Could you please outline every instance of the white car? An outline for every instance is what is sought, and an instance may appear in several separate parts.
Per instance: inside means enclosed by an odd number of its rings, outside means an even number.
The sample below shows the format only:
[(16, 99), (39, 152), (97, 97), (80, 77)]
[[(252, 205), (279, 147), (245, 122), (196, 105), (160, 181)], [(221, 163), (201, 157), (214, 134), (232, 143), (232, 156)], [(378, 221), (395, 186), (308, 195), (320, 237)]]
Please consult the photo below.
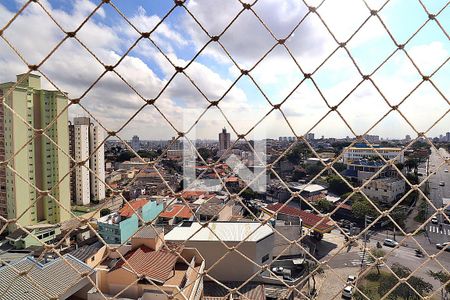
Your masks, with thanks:
[(357, 277), (354, 275), (349, 275), (347, 279), (347, 284), (354, 284), (356, 280)]
[(445, 186), (445, 182), (444, 181), (440, 181), (439, 184), (441, 186)]
[(353, 294), (353, 290), (354, 288), (352, 286), (348, 285), (346, 286), (345, 286), (342, 292), (342, 297), (347, 299), (351, 299)]
[(386, 246), (393, 247), (397, 246), (399, 244), (398, 242), (391, 239), (385, 239), (383, 244)]
[(438, 218), (436, 217), (432, 217), (431, 222), (434, 224), (438, 224)]
[(444, 172), (447, 173), (449, 172), (448, 169), (445, 169)]

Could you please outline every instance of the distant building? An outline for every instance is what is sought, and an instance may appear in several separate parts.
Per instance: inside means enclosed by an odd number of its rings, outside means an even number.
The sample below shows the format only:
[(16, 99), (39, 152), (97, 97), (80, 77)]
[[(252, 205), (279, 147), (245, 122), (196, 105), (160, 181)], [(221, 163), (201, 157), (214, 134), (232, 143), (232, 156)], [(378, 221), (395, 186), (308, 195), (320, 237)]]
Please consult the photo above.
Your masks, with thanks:
[(395, 201), (401, 198), (401, 197), (405, 192), (405, 182), (402, 178), (387, 177), (383, 178), (373, 179), (368, 182), (366, 186), (364, 186), (363, 191), (370, 199), (376, 200), (382, 203), (386, 204), (390, 204)]
[(227, 133), (226, 129), (224, 127), (221, 133), (219, 133), (219, 151), (224, 151), (230, 148), (231, 144), (230, 137), (230, 133)]
[(309, 141), (311, 141), (315, 139), (315, 134), (313, 133), (307, 133), (306, 135), (306, 139)]
[(450, 132), (447, 132), (446, 135), (446, 142), (450, 142)]
[[(6, 214), (4, 214), (5, 204), (4, 189), (0, 195), (0, 212), (9, 219), (17, 219), (17, 223), (24, 226), (40, 223), (56, 223), (64, 221), (70, 218), (70, 213), (65, 209), (70, 209), (70, 180), (66, 175), (70, 172), (68, 155), (69, 151), (68, 114), (66, 107), (69, 102), (66, 95), (58, 91), (42, 90), (40, 76), (32, 74), (17, 75), (18, 84), (12, 82), (0, 84), (0, 91), (5, 96), (3, 100), (14, 112), (4, 109), (0, 110), (1, 130), (3, 136), (0, 140), (4, 143), (4, 152), (0, 149), (0, 154), (16, 172), (9, 169), (0, 170), (0, 184), (6, 188)], [(39, 197), (38, 189), (44, 191), (51, 190), (51, 196), (57, 199), (59, 203), (46, 195)], [(46, 136), (35, 133), (29, 126), (37, 130), (46, 128), (45, 134), (51, 139), (50, 141)], [(11, 225), (10, 230), (14, 230), (15, 225)]]
[[(69, 124), (70, 142), (70, 148), (71, 156), (78, 162), (86, 162), (82, 165), (76, 166), (71, 175), (71, 200), (78, 205), (88, 205), (92, 199), (101, 200), (105, 198), (105, 170), (104, 147), (102, 144), (103, 140), (103, 133), (99, 127), (92, 124), (89, 117), (75, 117), (73, 124)], [(73, 168), (75, 163), (71, 162)]]
[(380, 141), (380, 137), (377, 135), (366, 135), (364, 136), (367, 141), (372, 144), (377, 143), (381, 142)]
[(131, 140), (130, 145), (133, 150), (137, 152), (138, 151), (141, 149), (141, 145), (139, 137), (140, 136), (134, 135)]
[(406, 135), (405, 137), (405, 141), (407, 142), (411, 141), (411, 136), (410, 135)]
[[(346, 164), (350, 163), (355, 160), (359, 160), (367, 158), (376, 158), (374, 159), (380, 158), (380, 156), (384, 157), (386, 160), (395, 159), (399, 162), (404, 163), (404, 155), (401, 148), (391, 147), (384, 147), (377, 145), (372, 145), (372, 147), (363, 143), (357, 144), (351, 147), (345, 147), (343, 157), (343, 162)], [(374, 150), (375, 148), (379, 155)]]

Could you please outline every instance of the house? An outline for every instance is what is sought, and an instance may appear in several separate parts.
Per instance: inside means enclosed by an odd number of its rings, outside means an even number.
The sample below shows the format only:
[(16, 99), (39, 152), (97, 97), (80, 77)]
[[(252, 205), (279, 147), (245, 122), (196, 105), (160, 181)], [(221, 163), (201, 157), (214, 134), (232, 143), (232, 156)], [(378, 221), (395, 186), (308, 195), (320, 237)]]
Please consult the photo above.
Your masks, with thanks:
[(24, 249), (28, 248), (32, 246), (41, 246), (45, 243), (50, 243), (57, 238), (57, 236), (61, 233), (61, 229), (58, 225), (40, 224), (36, 224), (38, 225), (27, 226), (23, 228), (18, 228), (11, 233), (6, 238), (11, 245), (16, 249)]
[[(270, 264), (272, 260), (272, 253), (274, 242), (274, 232), (270, 225), (262, 225), (258, 222), (210, 222), (205, 228), (199, 222), (186, 222), (174, 228), (166, 235), (165, 240), (176, 243), (183, 243), (185, 246), (197, 249), (205, 260), (206, 267), (208, 274), (220, 281), (245, 281), (254, 276), (258, 277), (261, 270), (259, 265)], [(238, 251), (247, 257), (246, 259), (236, 251), (229, 251), (226, 247), (236, 247)]]
[[(90, 267), (69, 254), (66, 254), (51, 261), (39, 261), (30, 256), (13, 262), (0, 268), (0, 287), (1, 299), (9, 300), (24, 299), (42, 300), (55, 299), (67, 299), (72, 297), (75, 299), (86, 299), (87, 291), (92, 288), (91, 280), (95, 282), (95, 271)], [(18, 276), (20, 272), (25, 272), (28, 276)]]
[(292, 217), (299, 217), (302, 221), (302, 226), (311, 229), (315, 232), (319, 234), (329, 233), (334, 229), (334, 225), (333, 221), (327, 218), (316, 215), (291, 206), (285, 205), (281, 203), (276, 203), (261, 209), (267, 213), (271, 214), (275, 214), (276, 219), (287, 220)]
[(97, 270), (96, 279), (98, 284), (89, 291), (88, 300), (94, 300), (108, 298), (152, 300), (157, 299), (183, 299), (201, 300), (203, 285), (203, 273), (205, 265), (204, 261), (198, 251), (194, 249), (168, 243), (163, 243), (164, 239), (163, 232), (151, 230), (147, 227), (140, 229), (141, 234), (137, 238), (133, 237), (130, 245), (124, 246), (117, 251), (123, 253), (126, 264), (117, 253), (110, 253), (108, 259)]
[(118, 212), (115, 212), (100, 218), (97, 220), (98, 232), (105, 241), (106, 243), (117, 244), (123, 244), (137, 231), (140, 225), (142, 225), (142, 220), (145, 222), (152, 222), (157, 219), (157, 216), (164, 210), (165, 202), (160, 198), (156, 198), (151, 201), (147, 199), (140, 199), (126, 203), (122, 209)]
[(366, 194), (369, 199), (376, 200), (384, 204), (390, 204), (399, 199), (404, 195), (405, 191), (405, 182), (403, 179), (394, 177), (387, 177), (383, 178), (379, 178), (370, 180), (363, 188), (363, 192)]
[(158, 219), (158, 224), (165, 224), (172, 225), (177, 224), (183, 221), (187, 221), (192, 220), (194, 215), (191, 208), (189, 206), (182, 204), (174, 204), (165, 209), (164, 211), (159, 214)]
[(87, 265), (93, 268), (97, 266), (104, 256), (106, 252), (106, 245), (100, 242), (97, 242), (91, 245), (85, 245), (74, 250), (70, 252), (70, 255), (83, 262)]

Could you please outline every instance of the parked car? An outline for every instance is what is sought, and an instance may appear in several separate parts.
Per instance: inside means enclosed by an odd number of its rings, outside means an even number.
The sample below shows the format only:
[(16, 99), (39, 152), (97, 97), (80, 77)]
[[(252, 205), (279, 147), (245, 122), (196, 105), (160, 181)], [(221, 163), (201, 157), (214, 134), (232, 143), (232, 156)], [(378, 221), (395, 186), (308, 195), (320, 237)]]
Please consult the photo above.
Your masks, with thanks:
[(447, 173), (449, 172), (448, 169), (445, 169), (444, 172)]
[(436, 248), (440, 250), (445, 248), (445, 252), (446, 251), (450, 252), (450, 242), (444, 242), (446, 243), (442, 243), (436, 244)]
[(353, 294), (353, 290), (354, 288), (350, 285), (346, 285), (348, 286), (345, 286), (342, 292), (342, 297), (346, 299), (351, 299)]
[(347, 279), (347, 284), (354, 284), (356, 282), (356, 278), (358, 278), (354, 275), (349, 275)]
[(438, 224), (438, 218), (434, 216), (433, 218), (432, 216), (431, 222), (434, 224)]
[(441, 186), (445, 186), (445, 182), (444, 181), (440, 181), (439, 185)]
[(391, 247), (394, 247), (398, 245), (399, 244), (398, 242), (391, 239), (385, 239), (383, 243), (383, 245)]

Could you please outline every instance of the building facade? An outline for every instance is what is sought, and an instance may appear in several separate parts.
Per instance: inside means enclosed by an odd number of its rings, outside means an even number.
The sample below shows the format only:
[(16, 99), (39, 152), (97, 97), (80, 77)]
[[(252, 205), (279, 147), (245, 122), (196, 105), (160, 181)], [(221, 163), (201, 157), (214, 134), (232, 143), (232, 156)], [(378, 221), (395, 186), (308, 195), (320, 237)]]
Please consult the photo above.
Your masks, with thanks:
[[(352, 147), (347, 147), (344, 149), (343, 162), (347, 164), (355, 160), (359, 160), (369, 158), (379, 158), (380, 155), (387, 160), (394, 159), (402, 164), (404, 161), (404, 155), (401, 148), (389, 147), (383, 147), (376, 145), (372, 145), (372, 148), (368, 145), (364, 144), (356, 144)], [(374, 149), (380, 154), (378, 155)]]
[(139, 151), (141, 147), (140, 142), (139, 136), (135, 135), (132, 138), (130, 145), (133, 150), (135, 151)]
[[(69, 153), (69, 135), (67, 126), (68, 118), (66, 107), (68, 103), (67, 96), (59, 91), (42, 90), (40, 76), (32, 74), (17, 75), (18, 84), (11, 82), (1, 84), (0, 88), (5, 96), (4, 101), (13, 111), (3, 109), (4, 156), (12, 170), (7, 168), (5, 172), (7, 215), (9, 219), (20, 217), (16, 222), (23, 226), (41, 223), (56, 223), (64, 221), (70, 218), (70, 184), (68, 175), (69, 171), (69, 159), (65, 153)], [(39, 195), (35, 188), (44, 191), (50, 191), (48, 195)], [(45, 134), (35, 134), (34, 130), (45, 130)]]
[(231, 147), (230, 137), (230, 133), (227, 132), (225, 128), (223, 128), (221, 133), (219, 133), (219, 151), (224, 151)]
[[(72, 202), (78, 205), (88, 205), (92, 199), (101, 200), (105, 198), (105, 187), (104, 183), (105, 179), (104, 153), (103, 138), (103, 133), (98, 126), (94, 126), (90, 121), (90, 117), (75, 117), (73, 124), (69, 124), (70, 140), (70, 146), (71, 156), (78, 162), (85, 162), (85, 165), (77, 165), (71, 175), (71, 196)], [(72, 168), (76, 162), (71, 162)]]
[[(6, 184), (6, 167), (4, 164), (0, 164), (0, 216), (7, 218), (7, 205)], [(0, 161), (5, 161), (5, 146), (4, 125), (4, 107), (0, 101)], [(2, 89), (0, 89), (0, 99), (2, 99), (3, 93)], [(4, 222), (0, 218), (0, 226), (4, 226)]]
[(371, 179), (364, 187), (363, 190), (366, 195), (371, 199), (376, 200), (380, 202), (385, 204), (389, 204), (400, 198), (405, 192), (405, 182), (402, 178), (387, 177), (385, 178)]

